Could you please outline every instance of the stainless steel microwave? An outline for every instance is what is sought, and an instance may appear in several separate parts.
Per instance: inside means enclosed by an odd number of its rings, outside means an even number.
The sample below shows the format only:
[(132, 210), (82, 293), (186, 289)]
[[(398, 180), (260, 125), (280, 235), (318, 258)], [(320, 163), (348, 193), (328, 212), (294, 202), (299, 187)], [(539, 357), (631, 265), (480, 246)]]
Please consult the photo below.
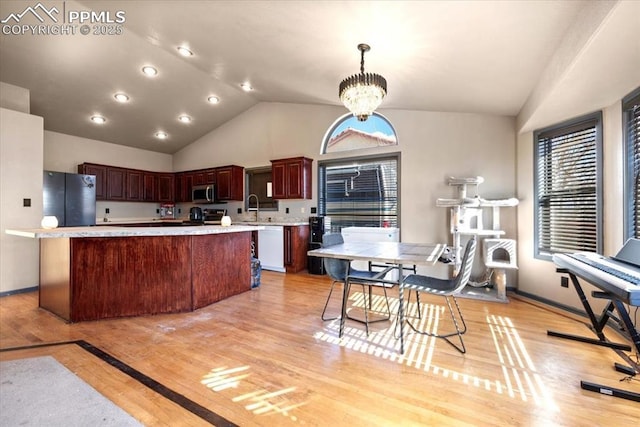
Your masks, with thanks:
[(215, 203), (215, 184), (210, 184), (208, 185), (194, 185), (192, 188), (192, 202), (198, 204), (206, 204)]

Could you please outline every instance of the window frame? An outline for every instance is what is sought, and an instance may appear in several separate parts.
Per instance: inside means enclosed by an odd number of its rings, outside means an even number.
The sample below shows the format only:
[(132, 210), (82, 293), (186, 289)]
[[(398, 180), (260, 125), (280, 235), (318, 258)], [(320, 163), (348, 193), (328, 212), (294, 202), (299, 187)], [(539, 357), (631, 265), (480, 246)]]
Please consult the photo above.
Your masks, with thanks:
[[(640, 238), (640, 200), (636, 200), (637, 189), (634, 188), (634, 183), (640, 179), (640, 131), (635, 134), (635, 139), (631, 138), (628, 130), (632, 112), (635, 104), (637, 111), (640, 110), (640, 87), (639, 87), (623, 98), (622, 103), (622, 120), (624, 167), (624, 181), (623, 210), (624, 214), (623, 221), (623, 225), (624, 240), (635, 237)], [(634, 163), (634, 155), (637, 157)], [(634, 206), (636, 212), (634, 215)]]
[[(395, 160), (396, 164), (396, 225), (399, 229), (401, 226), (401, 152), (392, 152), (390, 153), (384, 153), (362, 156), (336, 158), (323, 160), (318, 161), (317, 170), (318, 215), (327, 216), (326, 207), (326, 194), (322, 194), (327, 184), (322, 182), (325, 175), (321, 170), (329, 166), (333, 166), (342, 164), (347, 165), (359, 162), (369, 162), (378, 160), (382, 161), (387, 160)], [(340, 232), (342, 226), (338, 226), (338, 223), (332, 217), (331, 228), (331, 232)]]
[[(569, 253), (578, 251), (556, 251), (540, 247), (540, 219), (541, 189), (539, 183), (540, 144), (542, 143), (542, 138), (551, 138), (570, 133), (577, 132), (579, 128), (590, 122), (594, 122), (595, 134), (595, 228), (595, 246), (596, 252), (601, 254), (603, 250), (603, 164), (602, 160), (603, 142), (603, 116), (601, 110), (583, 116), (572, 119), (541, 129), (534, 131), (533, 137), (534, 151), (534, 236), (534, 259), (551, 260), (554, 253)], [(544, 164), (551, 166), (550, 162)]]
[[(362, 125), (366, 122), (358, 122), (352, 113), (346, 113), (335, 121), (328, 129), (323, 138), (320, 150), (321, 155), (341, 153), (352, 151), (370, 149), (374, 147), (361, 147), (344, 150), (331, 151), (327, 152), (329, 144), (334, 132), (347, 121), (356, 120), (353, 125)], [(384, 122), (391, 130), (395, 139), (395, 144), (387, 145), (387, 147), (397, 147), (399, 143), (397, 133), (391, 122), (383, 115), (377, 112), (373, 112), (371, 116), (366, 120), (371, 120), (375, 119)], [(376, 148), (385, 147), (385, 145), (380, 145)]]
[[(248, 199), (250, 194), (262, 195), (262, 190), (258, 191), (250, 189), (253, 182), (253, 176), (257, 174), (272, 174), (272, 166), (262, 166), (264, 167), (246, 168), (245, 171), (245, 186), (244, 211), (249, 213), (249, 209), (255, 209), (255, 205), (251, 205)], [(259, 201), (260, 204), (259, 209), (260, 211), (279, 212), (279, 200), (271, 198), (270, 202), (271, 206), (264, 205), (264, 199)], [(266, 196), (266, 187), (264, 193)]]

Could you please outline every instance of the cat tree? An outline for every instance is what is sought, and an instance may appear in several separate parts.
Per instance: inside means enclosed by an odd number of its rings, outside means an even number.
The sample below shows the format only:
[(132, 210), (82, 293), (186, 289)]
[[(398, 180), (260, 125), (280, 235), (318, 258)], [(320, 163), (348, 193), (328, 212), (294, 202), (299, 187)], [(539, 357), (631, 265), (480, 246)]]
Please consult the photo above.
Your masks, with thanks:
[[(452, 235), (452, 247), (455, 253), (454, 274), (458, 273), (461, 261), (461, 237), (474, 235), (483, 240), (483, 261), (485, 268), (484, 280), (477, 282), (470, 282), (471, 286), (480, 287), (488, 285), (492, 276), (497, 293), (497, 300), (506, 301), (506, 269), (517, 269), (516, 256), (516, 240), (503, 238), (505, 231), (500, 228), (500, 208), (517, 206), (519, 201), (515, 198), (492, 200), (483, 199), (479, 195), (478, 186), (485, 181), (483, 177), (460, 178), (449, 177), (448, 185), (457, 187), (458, 197), (453, 199), (439, 198), (435, 201), (437, 206), (450, 208), (450, 231)], [(483, 213), (490, 208), (492, 215), (492, 227), (485, 230)], [(467, 191), (469, 186), (475, 186), (475, 195), (470, 198)]]

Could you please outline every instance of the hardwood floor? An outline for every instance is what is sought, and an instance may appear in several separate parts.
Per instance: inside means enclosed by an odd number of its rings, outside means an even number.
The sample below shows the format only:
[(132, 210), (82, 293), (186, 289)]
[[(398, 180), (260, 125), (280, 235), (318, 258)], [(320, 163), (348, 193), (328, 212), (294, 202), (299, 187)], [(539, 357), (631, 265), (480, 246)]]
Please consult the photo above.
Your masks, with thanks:
[[(591, 336), (582, 319), (510, 294), (508, 305), (458, 298), (469, 329), (465, 337), (467, 353), (463, 356), (444, 341), (410, 334), (404, 357), (397, 352), (399, 345), (393, 337), (394, 322), (373, 323), (368, 339), (364, 333), (364, 325), (348, 320), (344, 339), (337, 339), (338, 321), (322, 322), (320, 316), (331, 281), (325, 276), (264, 272), (261, 287), (190, 313), (151, 316), (69, 324), (38, 307), (37, 292), (0, 297), (0, 361), (48, 354), (52, 356), (142, 423), (149, 426), (197, 426), (210, 424), (188, 409), (203, 408), (220, 417), (216, 424), (251, 426), (298, 425), (302, 426), (481, 425), (636, 425), (640, 417), (640, 403), (582, 390), (579, 382), (583, 380), (640, 393), (639, 380), (619, 381), (624, 375), (614, 371), (613, 362), (623, 362), (611, 349), (546, 336), (547, 329)], [(76, 340), (90, 343), (140, 374), (158, 382), (186, 402), (186, 409), (78, 345)], [(452, 326), (444, 315), (442, 299), (423, 296), (424, 326), (444, 331)], [(353, 305), (361, 304), (361, 293), (354, 286)], [(7, 349), (62, 342), (71, 343), (14, 350)], [(398, 297), (395, 289), (390, 292), (393, 310)], [(337, 297), (328, 310), (338, 310)], [(375, 294), (375, 303), (380, 304), (382, 296)], [(609, 332), (611, 339), (619, 339), (615, 333)]]

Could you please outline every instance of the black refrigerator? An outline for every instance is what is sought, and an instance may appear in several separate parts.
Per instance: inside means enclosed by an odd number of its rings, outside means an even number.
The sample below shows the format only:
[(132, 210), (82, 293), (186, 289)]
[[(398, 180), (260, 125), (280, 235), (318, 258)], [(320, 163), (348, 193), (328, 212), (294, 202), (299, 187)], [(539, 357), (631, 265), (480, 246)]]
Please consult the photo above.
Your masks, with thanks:
[(48, 171), (44, 171), (43, 178), (43, 216), (56, 216), (59, 226), (89, 226), (96, 224), (96, 189), (95, 185), (96, 177), (92, 175), (87, 175)]

